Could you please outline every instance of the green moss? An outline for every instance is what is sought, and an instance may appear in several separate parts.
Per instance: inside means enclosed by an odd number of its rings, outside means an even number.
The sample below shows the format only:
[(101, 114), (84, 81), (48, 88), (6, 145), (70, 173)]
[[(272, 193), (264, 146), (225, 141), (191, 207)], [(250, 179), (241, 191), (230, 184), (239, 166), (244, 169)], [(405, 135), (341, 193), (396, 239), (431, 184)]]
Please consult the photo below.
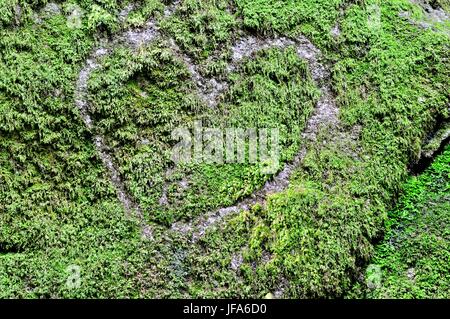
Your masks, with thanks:
[[(125, 26), (142, 26), (149, 17), (161, 20), (163, 37), (133, 54), (121, 46), (99, 61), (102, 66), (89, 81), (89, 103), (95, 129), (87, 131), (73, 101), (77, 75), (100, 34), (107, 35), (120, 31), (119, 12), (130, 1), (75, 2), (85, 11), (80, 28), (71, 28), (67, 23), (67, 12), (47, 17), (38, 23), (32, 18), (47, 2), (2, 1), (0, 16), (0, 297), (263, 297), (287, 281), (284, 297), (333, 297), (346, 295), (362, 266), (371, 262), (382, 266), (383, 284), (379, 289), (365, 290), (361, 284), (351, 290), (354, 296), (383, 297), (448, 297), (448, 151), (423, 175), (402, 186), (408, 175), (408, 166), (417, 160), (422, 144), (439, 120), (448, 120), (448, 37), (441, 32), (420, 28), (398, 14), (405, 10), (420, 11), (407, 0), (377, 1), (211, 1), (201, 0), (184, 1), (172, 17), (162, 18), (162, 1), (139, 2), (128, 18)], [(233, 42), (242, 31), (258, 34), (306, 35), (323, 51), (323, 62), (332, 69), (332, 84), (340, 110), (340, 127), (323, 128), (290, 181), (290, 188), (269, 197), (267, 204), (232, 216), (211, 229), (196, 243), (189, 242), (187, 235), (169, 231), (166, 226), (177, 220), (187, 220), (216, 208), (230, 204), (260, 188), (270, 176), (262, 174), (259, 165), (223, 164), (197, 164), (180, 166), (169, 175), (172, 129), (202, 118), (204, 126), (271, 127), (280, 128), (283, 163), (293, 158), (304, 142), (299, 139), (319, 94), (311, 79), (307, 65), (290, 49), (266, 49), (247, 59), (229, 76), (224, 72)], [(102, 133), (130, 194), (139, 203), (154, 229), (154, 242), (142, 241), (137, 221), (128, 219), (91, 140), (94, 133)], [(221, 96), (218, 108), (209, 108), (201, 99), (184, 63), (168, 48), (167, 37), (173, 37), (183, 51), (199, 63), (202, 74), (217, 75), (229, 83), (229, 89)], [(81, 287), (68, 289), (69, 265), (81, 266)], [(380, 26), (369, 25), (372, 4), (380, 5)], [(373, 243), (380, 238), (388, 221), (386, 240), (374, 249)], [(404, 195), (398, 207), (387, 216), (402, 188)], [(19, 18), (14, 8), (19, 2), (23, 13)], [(169, 205), (159, 204), (164, 191)], [(330, 32), (338, 22), (340, 33)], [(393, 250), (390, 239), (397, 241)]]
[(402, 188), (402, 195), (395, 209), (389, 212), (389, 218), (386, 223), (387, 232), (383, 241), (376, 248), (375, 254), (371, 262), (380, 267), (380, 284), (375, 287), (368, 288), (364, 281), (356, 284), (352, 291), (351, 297), (382, 298), (448, 298), (450, 285), (449, 278), (449, 260), (450, 235), (448, 227), (450, 207), (449, 206), (450, 149), (447, 145), (446, 149), (422, 175), (411, 177)]
[(179, 45), (185, 52), (197, 59), (203, 59), (209, 56), (211, 53), (219, 48), (229, 46), (232, 39), (232, 34), (238, 24), (235, 15), (227, 9), (232, 6), (232, 1), (224, 0), (188, 0), (182, 2), (174, 15), (162, 23), (162, 27)]
[[(250, 194), (260, 187), (270, 176), (261, 173), (262, 167), (256, 164), (230, 164), (216, 165), (191, 163), (177, 167), (172, 167), (171, 152), (174, 143), (170, 132), (179, 127), (192, 127), (195, 120), (203, 120), (202, 127), (233, 128), (280, 128), (281, 161), (291, 160), (300, 146), (300, 136), (318, 95), (317, 90), (312, 83), (306, 64), (298, 58), (294, 50), (269, 50), (258, 53), (255, 60), (244, 61), (240, 69), (230, 76), (230, 87), (217, 109), (212, 109), (200, 100), (182, 62), (162, 47), (162, 43), (141, 51), (140, 55), (134, 57), (127, 51), (119, 50), (102, 62), (103, 68), (93, 75), (90, 82), (90, 90), (92, 94), (91, 112), (94, 116), (99, 129), (107, 138), (107, 144), (115, 149), (116, 160), (131, 192), (145, 210), (150, 211), (149, 220), (169, 224), (181, 218), (191, 218), (207, 210), (234, 203), (237, 199)], [(164, 205), (159, 204), (165, 188), (168, 203)], [(189, 188), (182, 188), (179, 183), (184, 180), (188, 182)]]

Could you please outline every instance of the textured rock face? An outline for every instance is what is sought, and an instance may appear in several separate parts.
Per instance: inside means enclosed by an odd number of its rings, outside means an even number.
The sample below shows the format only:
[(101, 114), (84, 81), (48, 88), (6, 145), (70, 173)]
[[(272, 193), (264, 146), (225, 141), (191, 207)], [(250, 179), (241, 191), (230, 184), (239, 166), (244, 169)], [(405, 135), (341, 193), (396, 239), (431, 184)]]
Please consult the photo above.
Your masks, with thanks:
[[(437, 5), (432, 6), (430, 1), (425, 1), (411, 0), (411, 2), (422, 7), (423, 11), (423, 17), (418, 20), (413, 18), (411, 12), (407, 11), (403, 11), (399, 12), (399, 16), (408, 20), (412, 24), (416, 25), (424, 29), (431, 29), (439, 31), (436, 25), (441, 25), (450, 22), (450, 16), (448, 10), (444, 10), (441, 6)], [(450, 35), (450, 31), (447, 27), (442, 31)]]
[[(231, 49), (231, 61), (227, 67), (227, 73), (234, 71), (242, 60), (251, 56), (257, 52), (265, 49), (294, 47), (299, 57), (307, 61), (313, 79), (319, 87), (323, 95), (317, 104), (315, 113), (309, 120), (305, 131), (302, 136), (306, 141), (314, 142), (319, 129), (324, 126), (336, 127), (338, 123), (338, 109), (332, 93), (330, 74), (330, 70), (320, 62), (322, 52), (305, 37), (301, 36), (295, 38), (279, 37), (261, 38), (249, 35), (237, 39)], [(79, 109), (84, 122), (87, 128), (92, 129), (94, 124), (88, 111), (87, 88), (87, 83), (92, 72), (100, 67), (97, 60), (112, 51), (115, 45), (120, 45), (124, 43), (135, 50), (151, 42), (162, 35), (155, 20), (150, 19), (143, 28), (129, 30), (116, 36), (104, 46), (96, 48), (90, 58), (86, 60), (85, 65), (78, 77), (75, 103)], [(173, 230), (186, 233), (194, 231), (191, 239), (196, 242), (211, 225), (215, 224), (228, 215), (248, 209), (257, 203), (263, 203), (267, 195), (280, 192), (288, 187), (290, 177), (307, 152), (306, 148), (302, 148), (293, 161), (289, 164), (261, 189), (254, 194), (235, 205), (210, 212), (189, 224), (177, 223), (172, 226)], [(196, 64), (186, 55), (184, 54), (171, 38), (169, 42), (171, 50), (183, 61), (190, 73), (193, 81), (197, 84), (198, 93), (206, 103), (212, 107), (217, 105), (219, 95), (228, 88), (228, 84), (212, 78), (207, 78), (201, 75)], [(119, 199), (127, 211), (135, 211), (143, 224), (143, 229), (150, 229), (143, 220), (143, 215), (140, 208), (127, 193), (126, 188), (110, 155), (108, 149), (102, 136), (95, 136), (94, 138), (98, 153), (104, 164), (110, 173), (111, 179), (116, 188)], [(171, 16), (179, 2), (175, 2), (165, 10), (165, 16)], [(128, 7), (119, 14), (122, 23), (132, 8)], [(160, 199), (160, 205), (167, 205), (166, 189)]]
[[(408, 0), (381, 2), (367, 11), (366, 2), (343, 1), (340, 9), (327, 0), (275, 1), (242, 0), (146, 1), (124, 6), (115, 0), (114, 8), (105, 8), (106, 1), (85, 0), (82, 8), (63, 1), (33, 7), (35, 15), (30, 22), (26, 5), (9, 7), (7, 38), (0, 40), (0, 260), (0, 298), (13, 296), (96, 297), (226, 297), (278, 298), (287, 297), (339, 297), (369, 260), (374, 240), (384, 229), (382, 223), (397, 192), (415, 158), (433, 157), (436, 149), (449, 138), (448, 126), (437, 128), (447, 100), (445, 35), (441, 27), (448, 15), (438, 1), (416, 1), (414, 13), (423, 8), (423, 16), (400, 11), (410, 7)], [(275, 171), (262, 177), (260, 165), (214, 164), (185, 169), (168, 158), (173, 140), (169, 131), (204, 117), (210, 126), (265, 127), (282, 126), (282, 155)], [(80, 290), (62, 291), (54, 284), (64, 279), (60, 267), (81, 265), (82, 283)], [(410, 281), (420, 284), (421, 268), (411, 263), (400, 273)], [(97, 29), (89, 25), (96, 19), (108, 22)], [(89, 3), (105, 9), (105, 16), (93, 10)]]
[(421, 22), (422, 27), (430, 27), (430, 23), (443, 23), (450, 20), (450, 16), (446, 8), (436, 1), (428, 1), (411, 0), (411, 2), (419, 5), (423, 8), (425, 16), (426, 21)]

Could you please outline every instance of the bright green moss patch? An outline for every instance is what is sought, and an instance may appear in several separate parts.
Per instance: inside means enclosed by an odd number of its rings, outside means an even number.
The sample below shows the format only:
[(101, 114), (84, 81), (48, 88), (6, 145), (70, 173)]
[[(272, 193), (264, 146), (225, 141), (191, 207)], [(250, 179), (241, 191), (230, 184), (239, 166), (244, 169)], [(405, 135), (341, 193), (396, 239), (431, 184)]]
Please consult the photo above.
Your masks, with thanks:
[(144, 25), (146, 21), (148, 21), (151, 17), (155, 15), (156, 12), (163, 12), (164, 8), (164, 4), (158, 0), (146, 0), (139, 4), (137, 8), (131, 11), (126, 17), (126, 21), (125, 26), (128, 27), (135, 27)]
[(396, 208), (389, 213), (389, 218), (386, 225), (388, 230), (382, 243), (378, 245), (371, 263), (381, 267), (380, 278), (380, 285), (368, 289), (365, 282), (358, 283), (354, 289), (355, 296), (363, 296), (371, 298), (449, 298), (450, 284), (450, 234), (449, 230), (450, 214), (449, 182), (450, 178), (450, 149), (447, 145), (446, 149), (424, 173), (416, 177), (411, 177), (402, 189), (402, 195)]
[(187, 1), (182, 1), (175, 14), (162, 23), (162, 27), (180, 46), (186, 53), (198, 59), (203, 59), (207, 57), (214, 51), (222, 47), (229, 45), (232, 39), (232, 34), (238, 24), (236, 17), (229, 9), (232, 5), (232, 1), (224, 0), (189, 0)]

